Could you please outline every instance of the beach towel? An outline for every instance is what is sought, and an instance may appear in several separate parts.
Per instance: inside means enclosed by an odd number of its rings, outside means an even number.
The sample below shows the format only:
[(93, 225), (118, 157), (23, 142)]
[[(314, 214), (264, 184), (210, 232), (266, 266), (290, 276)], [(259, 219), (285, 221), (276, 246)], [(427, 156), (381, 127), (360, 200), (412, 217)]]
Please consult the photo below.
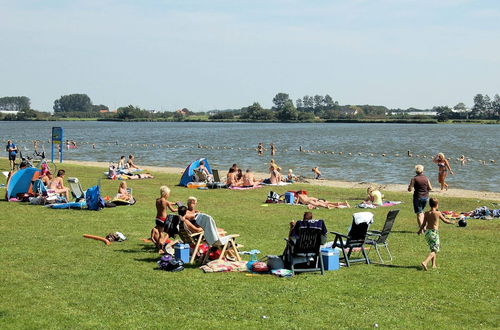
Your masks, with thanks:
[(353, 214), (354, 220), (354, 222), (358, 225), (362, 223), (372, 224), (374, 221), (374, 217), (373, 213), (369, 212), (358, 212)]
[(229, 187), (228, 188), (228, 189), (235, 190), (248, 190), (252, 189), (263, 188), (263, 186), (261, 185), (256, 185), (258, 186), (242, 187), (237, 187), (239, 186), (231, 187), (233, 186)]
[(196, 223), (204, 230), (204, 234), (206, 242), (211, 246), (218, 242), (222, 245), (226, 244), (230, 238), (225, 236), (219, 237), (215, 221), (211, 216), (203, 213), (199, 213), (195, 219)]
[(246, 267), (247, 261), (232, 261), (218, 260), (214, 260), (204, 265), (199, 268), (206, 273), (221, 272), (244, 272), (248, 271), (247, 266)]

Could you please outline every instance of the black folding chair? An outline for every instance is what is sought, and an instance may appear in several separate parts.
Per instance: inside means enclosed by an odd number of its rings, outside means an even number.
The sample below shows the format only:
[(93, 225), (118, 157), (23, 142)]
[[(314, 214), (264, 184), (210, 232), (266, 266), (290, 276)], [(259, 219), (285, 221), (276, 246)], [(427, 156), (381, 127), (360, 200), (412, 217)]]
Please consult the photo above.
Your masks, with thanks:
[[(298, 234), (296, 239), (288, 238), (290, 239), (285, 239), (287, 243), (284, 255), (284, 262), (292, 271), (294, 275), (297, 272), (309, 272), (320, 271), (323, 276), (324, 272), (324, 266), (320, 251), (322, 231), (321, 228), (311, 227), (300, 227), (296, 230)], [(297, 264), (301, 267), (296, 267)]]
[(374, 246), (379, 258), (382, 264), (384, 262), (380, 252), (379, 247), (385, 247), (389, 256), (390, 260), (388, 261), (392, 261), (393, 259), (392, 255), (388, 247), (388, 243), (387, 239), (391, 231), (396, 218), (400, 210), (392, 210), (388, 212), (385, 223), (381, 231), (372, 230), (374, 231), (368, 231), (367, 235), (368, 237), (365, 243), (369, 245)]
[[(370, 264), (370, 261), (366, 252), (364, 246), (369, 225), (369, 223), (363, 222), (356, 224), (353, 215), (353, 221), (350, 229), (347, 235), (336, 232), (330, 232), (335, 235), (333, 247), (339, 247), (342, 251), (342, 255), (339, 259), (345, 263), (348, 268), (352, 262), (360, 262), (364, 261), (366, 264)], [(352, 259), (351, 255), (354, 249), (359, 250), (363, 257), (359, 258)]]

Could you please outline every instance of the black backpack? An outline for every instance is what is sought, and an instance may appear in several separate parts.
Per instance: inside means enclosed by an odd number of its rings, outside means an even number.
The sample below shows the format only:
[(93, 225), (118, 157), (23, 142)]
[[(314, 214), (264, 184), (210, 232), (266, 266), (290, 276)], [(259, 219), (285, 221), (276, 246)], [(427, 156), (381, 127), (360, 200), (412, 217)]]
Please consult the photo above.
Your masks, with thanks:
[(184, 270), (184, 263), (182, 260), (173, 258), (171, 255), (167, 254), (163, 256), (162, 256), (160, 260), (158, 261), (158, 265), (161, 270), (163, 270), (171, 272), (178, 272)]

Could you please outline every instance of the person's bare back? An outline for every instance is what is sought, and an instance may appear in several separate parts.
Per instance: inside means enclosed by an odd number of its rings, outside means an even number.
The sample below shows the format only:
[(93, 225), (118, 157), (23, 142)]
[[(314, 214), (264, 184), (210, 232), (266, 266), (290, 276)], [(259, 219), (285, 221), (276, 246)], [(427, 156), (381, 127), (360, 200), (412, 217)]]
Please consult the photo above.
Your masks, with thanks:
[(424, 223), (426, 223), (426, 229), (428, 229), (439, 230), (439, 226), (440, 220), (442, 220), (446, 222), (446, 218), (444, 217), (440, 211), (435, 210), (431, 210), (424, 213)]

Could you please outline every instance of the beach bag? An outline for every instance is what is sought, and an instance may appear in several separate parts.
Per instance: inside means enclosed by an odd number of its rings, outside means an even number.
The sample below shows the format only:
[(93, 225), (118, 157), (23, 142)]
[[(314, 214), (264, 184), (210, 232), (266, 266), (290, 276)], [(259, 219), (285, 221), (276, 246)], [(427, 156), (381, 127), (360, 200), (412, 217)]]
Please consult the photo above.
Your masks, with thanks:
[(272, 255), (268, 255), (267, 258), (267, 265), (270, 270), (274, 270), (281, 269), (285, 268), (284, 262), (280, 256)]
[(267, 196), (266, 203), (278, 203), (280, 200), (280, 195), (277, 193), (272, 191), (271, 190)]
[(100, 187), (98, 186), (93, 186), (87, 190), (85, 195), (87, 206), (89, 210), (95, 210), (97, 211), (105, 207), (105, 202), (103, 198), (101, 198), (100, 191)]
[(161, 270), (172, 272), (178, 272), (184, 270), (184, 263), (181, 259), (176, 259), (172, 256), (170, 254), (166, 254), (161, 257), (160, 261), (158, 261), (158, 265)]

